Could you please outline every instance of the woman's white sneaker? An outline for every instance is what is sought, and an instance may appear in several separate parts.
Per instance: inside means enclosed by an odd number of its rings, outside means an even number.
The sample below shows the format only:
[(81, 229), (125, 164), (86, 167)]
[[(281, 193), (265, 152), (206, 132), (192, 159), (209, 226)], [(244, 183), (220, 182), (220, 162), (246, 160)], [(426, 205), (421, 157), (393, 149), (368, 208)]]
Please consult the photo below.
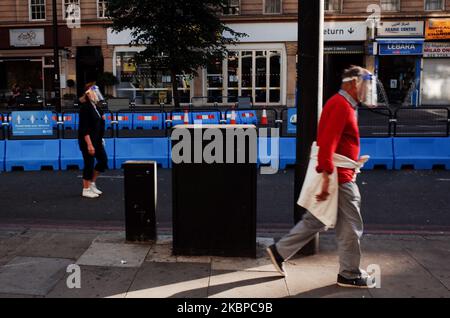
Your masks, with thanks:
[(82, 195), (82, 197), (91, 198), (97, 198), (100, 196), (94, 192), (93, 192), (91, 188), (86, 188), (88, 189), (83, 188)]
[(98, 195), (101, 195), (103, 192), (97, 188), (96, 184), (95, 183), (91, 183), (90, 188), (92, 191), (93, 192)]

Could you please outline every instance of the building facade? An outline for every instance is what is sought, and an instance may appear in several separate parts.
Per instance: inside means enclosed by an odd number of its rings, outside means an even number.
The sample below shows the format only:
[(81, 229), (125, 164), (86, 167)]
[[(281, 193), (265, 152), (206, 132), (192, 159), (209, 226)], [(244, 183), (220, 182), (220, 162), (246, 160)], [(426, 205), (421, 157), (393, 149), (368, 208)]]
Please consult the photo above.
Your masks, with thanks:
[[(450, 104), (450, 0), (325, 0), (325, 17), (324, 98), (331, 96), (339, 88), (341, 70), (352, 64), (361, 65), (375, 71), (384, 87), (389, 102), (395, 104)], [(213, 102), (224, 103), (233, 102), (239, 96), (250, 96), (256, 105), (295, 105), (297, 52), (297, 39), (297, 0), (230, 0), (221, 17), (234, 30), (248, 34), (238, 45), (231, 47), (229, 56), (224, 61), (213, 61), (194, 78), (179, 75), (179, 88), (183, 101), (197, 103)], [(171, 78), (164, 70), (152, 70), (135, 62), (135, 56), (142, 48), (129, 46), (129, 32), (112, 33), (105, 12), (106, 0), (57, 0), (62, 95), (80, 93), (86, 81), (95, 80), (104, 72), (112, 72), (120, 82), (108, 92), (122, 98), (135, 99), (137, 103), (157, 103), (171, 100)], [(53, 78), (52, 0), (1, 0), (0, 6), (0, 96), (9, 94), (12, 85), (32, 86), (47, 100), (51, 99)], [(67, 18), (73, 16), (73, 4), (80, 6), (81, 28), (69, 28)], [(75, 82), (75, 87), (67, 87), (69, 78)]]

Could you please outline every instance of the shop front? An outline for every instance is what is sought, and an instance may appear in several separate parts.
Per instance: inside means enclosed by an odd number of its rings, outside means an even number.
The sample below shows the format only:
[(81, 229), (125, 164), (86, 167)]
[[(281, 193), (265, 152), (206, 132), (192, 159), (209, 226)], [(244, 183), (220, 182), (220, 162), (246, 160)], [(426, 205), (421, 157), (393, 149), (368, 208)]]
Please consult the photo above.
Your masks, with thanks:
[[(0, 43), (0, 99), (3, 104), (13, 104), (12, 94), (13, 86), (17, 86), (20, 92), (22, 97), (31, 95), (39, 97), (39, 99), (49, 103), (54, 96), (53, 83), (54, 75), (52, 41), (51, 27), (36, 28), (27, 29), (0, 29), (0, 38), (6, 39)], [(60, 48), (70, 46), (70, 31), (66, 28), (60, 28)]]
[(387, 95), (388, 101), (391, 105), (414, 106), (418, 105), (420, 99), (421, 75), (421, 61), (423, 53), (423, 22), (415, 21), (400, 21), (396, 22), (384, 22), (378, 30), (376, 42), (377, 50), (377, 56), (375, 62), (375, 67), (376, 73)]
[(343, 70), (347, 68), (351, 65), (365, 66), (365, 56), (364, 43), (367, 37), (367, 26), (365, 22), (357, 21), (352, 21), (348, 22), (326, 22), (324, 26), (324, 39), (325, 43), (324, 48), (324, 102), (339, 90), (341, 83), (341, 77)]
[(427, 23), (426, 27), (423, 60), (421, 103), (423, 105), (450, 105), (450, 19), (430, 19)]

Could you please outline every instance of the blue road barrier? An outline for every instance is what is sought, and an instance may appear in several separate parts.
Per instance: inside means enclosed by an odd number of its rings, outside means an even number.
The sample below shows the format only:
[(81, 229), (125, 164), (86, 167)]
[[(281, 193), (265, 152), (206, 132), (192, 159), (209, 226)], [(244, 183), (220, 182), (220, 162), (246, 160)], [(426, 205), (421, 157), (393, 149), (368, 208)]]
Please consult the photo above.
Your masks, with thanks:
[(71, 167), (76, 167), (79, 169), (83, 169), (83, 159), (82, 154), (79, 148), (78, 139), (61, 139), (60, 144), (60, 165), (62, 170), (66, 170)]
[(42, 169), (44, 167), (52, 167), (54, 171), (59, 169), (60, 153), (60, 142), (59, 138), (54, 140), (7, 140), (6, 142), (5, 171), (11, 171), (15, 168), (22, 168), (26, 171), (34, 171)]
[[(171, 121), (172, 119), (172, 127), (176, 125), (180, 125), (184, 124), (184, 119), (185, 113), (183, 112), (174, 112), (173, 111)], [(193, 123), (192, 114), (188, 112), (188, 116), (189, 124), (191, 124)]]
[(251, 124), (256, 125), (258, 124), (258, 120), (256, 111), (254, 110), (245, 110), (241, 111), (237, 111), (237, 115), (239, 116), (240, 122), (242, 124)]
[(197, 111), (192, 113), (193, 121), (194, 123), (209, 124), (219, 124), (221, 117), (221, 113), (218, 111), (205, 111), (203, 112)]
[(383, 167), (387, 169), (393, 169), (394, 165), (393, 139), (393, 138), (360, 138), (361, 148), (360, 155), (369, 155), (370, 157), (369, 161), (364, 165), (363, 170), (370, 170), (376, 167)]
[(0, 140), (0, 171), (4, 171), (5, 169), (5, 142), (4, 140)]
[[(233, 111), (229, 110), (224, 113), (224, 116), (226, 120), (226, 124), (230, 124), (231, 122), (231, 118), (232, 112)], [(242, 124), (241, 118), (240, 117), (237, 111), (235, 111), (236, 115), (236, 124)]]
[(445, 166), (446, 169), (450, 169), (450, 137), (399, 137), (393, 139), (394, 145), (394, 160), (396, 169), (402, 169), (402, 167), (409, 166), (419, 170), (426, 170), (433, 169), (433, 166)]
[(73, 130), (77, 130), (78, 129), (79, 119), (79, 114), (77, 113), (65, 113), (61, 115), (57, 115), (60, 116), (60, 121), (64, 122), (63, 123), (63, 129), (67, 130), (68, 129)]
[(157, 137), (155, 138), (119, 138), (115, 139), (115, 168), (120, 169), (123, 163), (128, 160), (151, 160), (155, 161), (164, 168), (167, 168), (169, 164), (168, 143), (168, 138), (164, 137)]
[(292, 137), (280, 137), (280, 147), (279, 145), (280, 161), (279, 167), (280, 169), (284, 169), (288, 166), (286, 165), (291, 165), (295, 164), (296, 158), (296, 138)]
[(117, 117), (117, 125), (119, 130), (123, 130), (126, 129), (130, 130), (134, 127), (132, 126), (133, 120), (133, 113), (118, 113), (116, 119)]
[(138, 130), (138, 129), (147, 130), (163, 130), (165, 127), (165, 117), (163, 113), (137, 113), (133, 114), (133, 129)]
[(111, 169), (115, 169), (115, 140), (117, 139), (111, 138), (105, 138), (105, 150), (107, 154), (108, 160), (108, 168)]

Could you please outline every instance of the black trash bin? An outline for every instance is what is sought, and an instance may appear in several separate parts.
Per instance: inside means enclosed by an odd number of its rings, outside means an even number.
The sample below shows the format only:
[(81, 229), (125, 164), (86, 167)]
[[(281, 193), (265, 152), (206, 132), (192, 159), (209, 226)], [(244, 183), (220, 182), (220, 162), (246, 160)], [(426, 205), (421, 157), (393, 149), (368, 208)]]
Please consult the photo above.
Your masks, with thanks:
[(157, 181), (157, 164), (153, 161), (126, 161), (124, 165), (125, 205), (125, 215), (126, 237), (126, 241), (153, 241), (157, 239), (156, 224)]
[[(207, 255), (249, 257), (256, 257), (256, 191), (257, 172), (256, 159), (253, 163), (249, 154), (251, 150), (256, 151), (256, 140), (251, 141), (247, 139), (244, 147), (240, 146), (235, 141), (233, 149), (236, 158), (240, 152), (245, 151), (245, 161), (241, 163), (217, 163), (206, 163), (202, 157), (201, 162), (181, 163), (173, 163), (172, 175), (173, 197), (173, 254), (178, 255)], [(190, 133), (191, 143), (194, 147), (194, 129), (200, 129), (203, 133), (206, 129), (213, 128), (219, 129), (223, 134), (225, 142), (226, 130), (238, 128), (250, 131), (256, 136), (255, 125), (204, 125), (200, 128), (196, 128), (192, 125), (174, 127), (173, 133), (176, 129), (187, 129)], [(172, 150), (181, 141), (172, 140)], [(211, 141), (203, 141), (201, 149), (203, 150)], [(223, 158), (227, 157), (227, 149), (224, 145)], [(194, 155), (192, 150), (192, 160)]]

